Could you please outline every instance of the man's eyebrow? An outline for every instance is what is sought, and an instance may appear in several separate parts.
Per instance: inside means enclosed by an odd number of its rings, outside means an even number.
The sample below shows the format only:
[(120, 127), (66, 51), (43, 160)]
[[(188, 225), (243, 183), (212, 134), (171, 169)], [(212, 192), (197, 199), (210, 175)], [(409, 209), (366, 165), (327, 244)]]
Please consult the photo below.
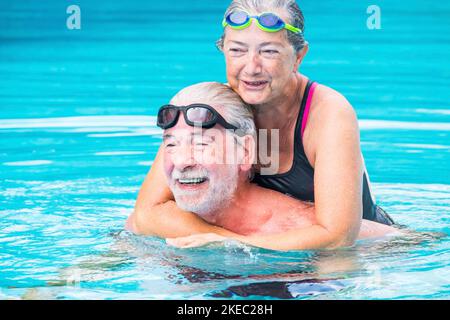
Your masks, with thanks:
[(163, 140), (170, 139), (170, 138), (174, 138), (174, 136), (170, 134), (164, 134), (163, 136)]
[(198, 133), (193, 132), (195, 133), (191, 133), (191, 137), (195, 137), (208, 138), (212, 140), (213, 142), (215, 139), (215, 137), (213, 136), (208, 135), (202, 132), (196, 132)]
[[(214, 141), (216, 137), (208, 135), (200, 132), (196, 133), (197, 132), (193, 132), (188, 135), (192, 138), (197, 137), (212, 139), (210, 140)], [(164, 134), (163, 136), (163, 140), (171, 139), (175, 139), (176, 137), (174, 135), (170, 134)]]

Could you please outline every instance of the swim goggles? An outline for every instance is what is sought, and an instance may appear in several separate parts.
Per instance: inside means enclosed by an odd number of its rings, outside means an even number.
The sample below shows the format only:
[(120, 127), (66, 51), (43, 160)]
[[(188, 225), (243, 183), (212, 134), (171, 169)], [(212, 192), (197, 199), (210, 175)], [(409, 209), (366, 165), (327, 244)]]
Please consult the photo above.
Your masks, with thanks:
[(224, 19), (222, 23), (223, 27), (229, 26), (234, 29), (241, 30), (246, 28), (251, 25), (252, 20), (256, 21), (258, 27), (262, 30), (268, 32), (277, 32), (285, 28), (290, 31), (297, 34), (302, 32), (302, 30), (284, 22), (281, 18), (273, 13), (263, 13), (258, 16), (250, 16), (247, 12), (243, 11), (235, 11), (228, 14)]
[(193, 126), (205, 128), (211, 128), (218, 124), (219, 124), (226, 129), (232, 129), (238, 132), (240, 131), (237, 127), (229, 123), (211, 106), (204, 104), (196, 104), (198, 103), (185, 106), (164, 105), (159, 109), (157, 119), (157, 126), (163, 129), (167, 129), (176, 125), (178, 121), (180, 113), (181, 111), (183, 113), (186, 124)]

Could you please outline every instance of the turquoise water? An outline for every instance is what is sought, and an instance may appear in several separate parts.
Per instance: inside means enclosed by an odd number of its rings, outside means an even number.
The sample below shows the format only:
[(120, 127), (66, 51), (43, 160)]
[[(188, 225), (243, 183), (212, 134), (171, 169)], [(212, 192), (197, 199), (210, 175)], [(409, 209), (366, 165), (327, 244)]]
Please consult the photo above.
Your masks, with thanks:
[(219, 20), (229, 1), (172, 1), (168, 4), (131, 0), (125, 2), (76, 1), (82, 12), (82, 30), (68, 30), (65, 23), (67, 1), (1, 1), (0, 6), (0, 299), (35, 298), (62, 299), (283, 298), (316, 299), (450, 299), (450, 227), (450, 61), (450, 3), (444, 1), (423, 5), (423, 1), (376, 1), (382, 11), (382, 30), (368, 30), (366, 25), (368, 1), (329, 1), (325, 3), (307, 0), (301, 2), (307, 20), (306, 33), (311, 48), (301, 68), (304, 74), (343, 93), (355, 107), (360, 121), (362, 147), (377, 201), (400, 223), (425, 234), (401, 239), (361, 242), (353, 249), (325, 252), (299, 252), (281, 253), (244, 246), (236, 243), (186, 250), (167, 247), (162, 240), (134, 236), (122, 231), (124, 221), (132, 209), (138, 189), (156, 154), (161, 132), (155, 125), (155, 111), (183, 86), (202, 81), (225, 81), (223, 58), (213, 45), (221, 31)]

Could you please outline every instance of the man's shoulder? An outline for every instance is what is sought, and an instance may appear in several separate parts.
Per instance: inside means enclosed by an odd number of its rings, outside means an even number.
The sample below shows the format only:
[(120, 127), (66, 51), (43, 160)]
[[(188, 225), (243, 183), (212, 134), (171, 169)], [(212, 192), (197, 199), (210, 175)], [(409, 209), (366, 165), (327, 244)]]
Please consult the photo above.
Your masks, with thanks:
[(270, 189), (255, 185), (256, 191), (254, 194), (255, 198), (258, 199), (258, 205), (271, 206), (268, 208), (273, 208), (288, 207), (295, 206), (305, 202), (300, 200), (289, 194), (286, 194)]

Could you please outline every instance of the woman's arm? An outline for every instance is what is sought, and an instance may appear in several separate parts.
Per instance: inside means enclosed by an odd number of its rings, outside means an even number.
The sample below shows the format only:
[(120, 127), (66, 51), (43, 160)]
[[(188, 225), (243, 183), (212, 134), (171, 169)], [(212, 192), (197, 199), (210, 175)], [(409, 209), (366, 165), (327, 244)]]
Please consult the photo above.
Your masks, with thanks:
[(282, 234), (249, 237), (243, 241), (256, 246), (277, 250), (334, 248), (353, 245), (358, 236), (362, 220), (362, 194), (363, 162), (361, 154), (359, 129), (356, 115), (352, 107), (344, 97), (335, 91), (325, 87), (319, 86), (314, 97), (318, 100), (310, 115), (303, 139), (306, 153), (311, 155), (310, 160), (314, 168), (314, 184), (316, 225), (299, 230), (292, 230)]

